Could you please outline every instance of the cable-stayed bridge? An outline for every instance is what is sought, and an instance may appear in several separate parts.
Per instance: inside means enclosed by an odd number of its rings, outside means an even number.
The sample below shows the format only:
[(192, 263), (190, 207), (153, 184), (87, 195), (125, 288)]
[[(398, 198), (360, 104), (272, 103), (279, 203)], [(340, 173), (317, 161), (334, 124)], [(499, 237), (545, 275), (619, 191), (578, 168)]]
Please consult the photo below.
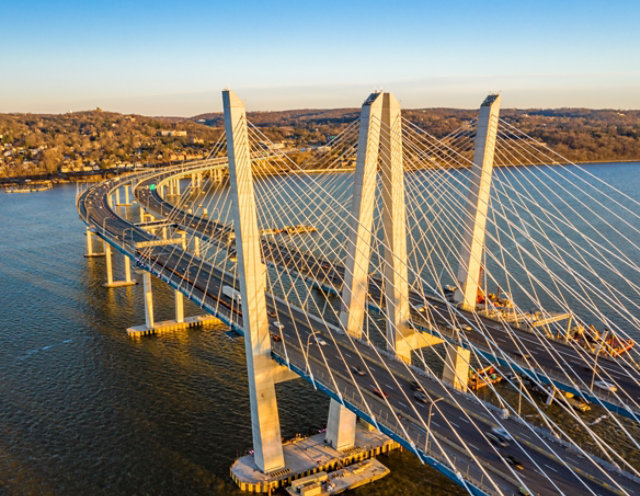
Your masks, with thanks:
[[(280, 434), (275, 383), (300, 376), (332, 398), (327, 425), (326, 442), (343, 453), (355, 448), (358, 416), (475, 494), (511, 494), (519, 490), (539, 494), (640, 494), (636, 462), (638, 395), (637, 353), (627, 333), (638, 328), (637, 204), (588, 174), (572, 177), (572, 169), (520, 168), (493, 170), (493, 166), (559, 162), (550, 150), (498, 118), (500, 96), (491, 96), (482, 104), (478, 119), (440, 141), (401, 117), (399, 105), (389, 93), (374, 93), (365, 101), (359, 120), (347, 126), (311, 163), (297, 164), (284, 153), (268, 149), (266, 136), (247, 122), (243, 105), (231, 92), (224, 92), (226, 148), (222, 139), (206, 161), (110, 181), (89, 189), (78, 198), (78, 208), (90, 231), (106, 241), (108, 280), (113, 284), (110, 259), (113, 246), (144, 271), (146, 328), (154, 328), (150, 273), (176, 288), (176, 322), (183, 321), (182, 300), (184, 295), (244, 335), (251, 399), (255, 468), (276, 486), (296, 475), (288, 469)], [(603, 409), (608, 427), (617, 431), (618, 445), (584, 421), (562, 392), (574, 393)], [(137, 220), (120, 205), (120, 193), (132, 186), (140, 208)], [(561, 419), (549, 415), (537, 395), (542, 389), (562, 407)], [(481, 371), (491, 362), (508, 386), (493, 384)], [(490, 399), (469, 390), (469, 376), (492, 390)], [(326, 171), (321, 176), (304, 172), (309, 169)], [(581, 221), (597, 225), (591, 233)], [(337, 172), (355, 166), (352, 174)]]

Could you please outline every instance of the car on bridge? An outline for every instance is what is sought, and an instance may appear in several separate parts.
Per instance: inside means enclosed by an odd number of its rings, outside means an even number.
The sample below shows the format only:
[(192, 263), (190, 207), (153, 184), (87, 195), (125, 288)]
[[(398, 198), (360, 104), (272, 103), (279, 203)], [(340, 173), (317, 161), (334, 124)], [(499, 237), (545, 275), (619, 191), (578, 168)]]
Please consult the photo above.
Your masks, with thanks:
[(373, 389), (372, 387), (372, 392), (377, 396), (383, 399), (389, 398), (388, 397), (388, 393), (387, 393), (376, 387), (374, 387)]
[(353, 373), (359, 376), (364, 376), (365, 374), (365, 372), (361, 367), (357, 366), (352, 366), (351, 369)]
[(503, 457), (507, 462), (515, 468), (519, 470), (523, 470), (525, 468), (524, 467), (521, 462), (511, 455), (507, 455)]
[(421, 391), (416, 391), (414, 394), (414, 399), (421, 403), (426, 404), (430, 402), (429, 398), (426, 394)]
[(501, 427), (494, 427), (490, 430), (494, 435), (507, 442), (509, 441), (513, 441), (513, 438), (511, 434), (505, 429)]
[(490, 442), (495, 445), (505, 448), (509, 446), (509, 443), (503, 438), (493, 433), (489, 432), (485, 434), (485, 435)]

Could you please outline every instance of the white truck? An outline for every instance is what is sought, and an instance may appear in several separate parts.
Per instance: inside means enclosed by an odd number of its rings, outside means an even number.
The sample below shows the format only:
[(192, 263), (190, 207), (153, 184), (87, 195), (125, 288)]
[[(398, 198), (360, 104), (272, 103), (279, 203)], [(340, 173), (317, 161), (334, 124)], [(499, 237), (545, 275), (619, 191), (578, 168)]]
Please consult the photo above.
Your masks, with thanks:
[(223, 285), (222, 292), (222, 294), (228, 297), (239, 304), (241, 303), (241, 292), (232, 287), (227, 285)]

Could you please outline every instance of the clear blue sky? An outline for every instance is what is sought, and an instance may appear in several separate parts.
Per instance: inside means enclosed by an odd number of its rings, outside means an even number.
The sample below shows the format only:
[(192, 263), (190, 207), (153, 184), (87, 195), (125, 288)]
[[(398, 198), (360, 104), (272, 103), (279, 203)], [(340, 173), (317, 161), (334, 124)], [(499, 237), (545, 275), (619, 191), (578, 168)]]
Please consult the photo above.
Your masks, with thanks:
[(504, 107), (553, 107), (568, 106), (640, 108), (640, 1), (510, 1), (506, 2), (356, 1), (194, 1), (189, 4), (178, 1), (16, 1), (3, 0), (0, 9), (0, 112), (60, 112), (101, 107), (108, 110), (156, 115), (189, 115), (220, 110), (220, 89), (231, 87), (246, 101), (249, 110), (359, 106), (372, 89), (392, 90), (405, 107), (476, 107), (488, 91), (502, 91)]

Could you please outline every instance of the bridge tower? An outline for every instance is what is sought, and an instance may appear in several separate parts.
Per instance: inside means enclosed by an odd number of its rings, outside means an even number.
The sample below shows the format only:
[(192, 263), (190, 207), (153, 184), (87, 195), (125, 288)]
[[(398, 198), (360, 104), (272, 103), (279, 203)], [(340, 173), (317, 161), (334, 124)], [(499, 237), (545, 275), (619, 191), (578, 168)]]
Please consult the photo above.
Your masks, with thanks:
[[(494, 94), (488, 96), (481, 105), (477, 127), (466, 214), (467, 224), (464, 231), (458, 273), (458, 285), (454, 298), (464, 310), (474, 311), (477, 304), (477, 294), (480, 281), (480, 270), (485, 241), (486, 223), (489, 205), (494, 155), (498, 125), (500, 102), (500, 95)], [(458, 346), (454, 347), (447, 346), (443, 380), (451, 384), (457, 389), (466, 391), (468, 382), (470, 350)]]
[(266, 269), (261, 261), (260, 246), (260, 235), (257, 222), (245, 106), (231, 90), (224, 90), (223, 99), (231, 191), (233, 201), (232, 210), (236, 240), (242, 307), (244, 338), (250, 397), (254, 454), (255, 465), (263, 472), (267, 473), (285, 467), (275, 388), (275, 366), (271, 359), (271, 347), (266, 306)]
[(401, 113), (399, 103), (391, 93), (372, 93), (362, 106), (361, 113), (352, 204), (351, 233), (347, 243), (345, 278), (342, 295), (343, 304), (340, 315), (341, 322), (347, 333), (356, 338), (361, 338), (365, 315), (366, 301), (369, 288), (369, 269), (378, 166), (380, 162), (382, 198), (383, 230), (385, 243), (383, 257), (383, 288), (387, 313), (386, 327), (388, 347), (406, 361), (410, 361), (410, 351), (406, 352), (400, 343), (408, 333), (407, 326), (410, 316), (409, 310), (404, 181), (402, 146)]
[[(386, 331), (388, 348), (405, 361), (410, 362), (412, 346), (407, 346), (406, 337), (413, 332), (407, 326), (410, 317), (409, 308), (403, 161), (402, 156), (402, 137), (400, 105), (391, 93), (372, 93), (363, 104), (361, 111), (353, 194), (350, 238), (348, 240), (340, 320), (346, 332), (357, 339), (362, 337), (366, 303), (369, 287), (369, 269), (378, 166), (381, 173), (383, 227), (385, 244), (383, 258), (383, 288), (387, 313)], [(332, 399), (330, 406), (327, 427), (327, 442), (341, 451), (354, 446), (356, 415)]]
[(480, 108), (475, 141), (474, 155), (471, 170), (470, 186), (467, 201), (467, 209), (466, 214), (467, 224), (463, 234), (463, 240), (460, 252), (461, 256), (458, 272), (458, 288), (456, 292), (456, 299), (464, 309), (471, 311), (475, 310), (480, 279), (480, 270), (485, 241), (485, 230), (489, 204), (496, 137), (498, 125), (500, 102), (500, 95), (492, 94), (485, 99)]

